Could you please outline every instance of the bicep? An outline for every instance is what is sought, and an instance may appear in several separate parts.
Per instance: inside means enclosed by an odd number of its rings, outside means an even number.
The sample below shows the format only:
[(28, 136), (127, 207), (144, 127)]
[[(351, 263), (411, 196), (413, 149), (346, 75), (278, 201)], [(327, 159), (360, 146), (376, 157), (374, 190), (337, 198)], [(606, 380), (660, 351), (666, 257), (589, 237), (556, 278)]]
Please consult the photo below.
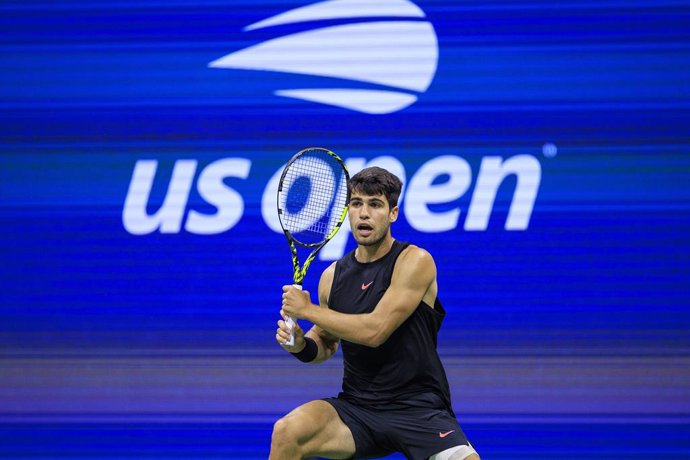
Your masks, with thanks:
[(400, 258), (394, 271), (390, 286), (376, 307), (373, 313), (379, 323), (379, 327), (386, 338), (410, 316), (418, 306), (436, 279), (436, 269), (433, 259), (429, 253), (419, 248), (415, 248), (411, 252)]

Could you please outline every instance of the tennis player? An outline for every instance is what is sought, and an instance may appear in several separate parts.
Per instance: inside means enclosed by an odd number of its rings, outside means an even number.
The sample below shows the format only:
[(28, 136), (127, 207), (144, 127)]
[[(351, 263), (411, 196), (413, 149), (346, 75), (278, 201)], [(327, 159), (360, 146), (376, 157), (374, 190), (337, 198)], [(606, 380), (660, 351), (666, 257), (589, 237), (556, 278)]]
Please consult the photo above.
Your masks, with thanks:
[(312, 304), (309, 293), (289, 286), (283, 286), (281, 315), (310, 321), (314, 326), (305, 334), (297, 324), (294, 328), (295, 340), (293, 347), (285, 345), (291, 331), (283, 320), (278, 321), (277, 342), (302, 362), (319, 363), (332, 357), (342, 340), (344, 367), (342, 391), (337, 397), (312, 401), (298, 407), (275, 423), (272, 438), (270, 459), (296, 459), (317, 456), (335, 459), (383, 457), (399, 451), (409, 459), (454, 460), (480, 460), (478, 455), (458, 424), (452, 409), (448, 382), (436, 349), (437, 337), (445, 312), (439, 300), (435, 265), (432, 256), (422, 248), (394, 240), (390, 225), (397, 220), (399, 210), (397, 204), (402, 185), (396, 176), (381, 168), (373, 167), (362, 170), (350, 179), (351, 198), (348, 218), (358, 247), (323, 271), (319, 284), (319, 306)]

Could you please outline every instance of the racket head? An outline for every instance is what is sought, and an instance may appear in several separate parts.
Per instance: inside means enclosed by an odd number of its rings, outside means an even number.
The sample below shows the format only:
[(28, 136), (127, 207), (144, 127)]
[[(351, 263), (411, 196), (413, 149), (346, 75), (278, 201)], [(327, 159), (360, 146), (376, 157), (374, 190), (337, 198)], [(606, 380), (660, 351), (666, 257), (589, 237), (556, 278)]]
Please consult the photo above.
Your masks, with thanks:
[(343, 160), (336, 154), (328, 149), (317, 147), (301, 150), (291, 158), (285, 167), (279, 180), (277, 206), (280, 224), (288, 240), (304, 247), (321, 247), (335, 235), (346, 217), (350, 195), (348, 184), (349, 175)]

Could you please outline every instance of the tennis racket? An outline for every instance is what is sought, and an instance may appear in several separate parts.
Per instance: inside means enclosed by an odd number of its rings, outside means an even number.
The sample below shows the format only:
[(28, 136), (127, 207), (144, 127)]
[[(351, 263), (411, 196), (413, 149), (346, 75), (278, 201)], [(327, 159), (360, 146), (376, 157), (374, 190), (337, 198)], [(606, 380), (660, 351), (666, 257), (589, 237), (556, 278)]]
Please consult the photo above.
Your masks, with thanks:
[[(286, 165), (279, 180), (277, 206), (279, 220), (290, 247), (293, 266), (293, 285), (301, 290), (306, 272), (320, 250), (330, 241), (340, 228), (346, 216), (350, 196), (348, 187), (349, 175), (342, 159), (332, 151), (324, 148), (307, 148), (294, 155)], [(301, 266), (297, 251), (297, 245), (312, 251)], [(294, 326), (294, 320), (288, 317), (285, 322), (292, 331)], [(286, 345), (294, 346), (294, 333), (292, 332)]]

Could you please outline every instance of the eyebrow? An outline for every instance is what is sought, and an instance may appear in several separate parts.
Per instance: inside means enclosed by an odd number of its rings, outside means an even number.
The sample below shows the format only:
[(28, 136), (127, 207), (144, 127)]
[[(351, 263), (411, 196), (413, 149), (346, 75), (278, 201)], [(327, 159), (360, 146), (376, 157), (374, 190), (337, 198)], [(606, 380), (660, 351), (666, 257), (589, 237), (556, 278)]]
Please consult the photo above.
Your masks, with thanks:
[(352, 202), (354, 201), (363, 202), (365, 201), (369, 203), (379, 203), (383, 204), (385, 202), (381, 198), (375, 197), (366, 198), (362, 197), (353, 197), (349, 200)]

